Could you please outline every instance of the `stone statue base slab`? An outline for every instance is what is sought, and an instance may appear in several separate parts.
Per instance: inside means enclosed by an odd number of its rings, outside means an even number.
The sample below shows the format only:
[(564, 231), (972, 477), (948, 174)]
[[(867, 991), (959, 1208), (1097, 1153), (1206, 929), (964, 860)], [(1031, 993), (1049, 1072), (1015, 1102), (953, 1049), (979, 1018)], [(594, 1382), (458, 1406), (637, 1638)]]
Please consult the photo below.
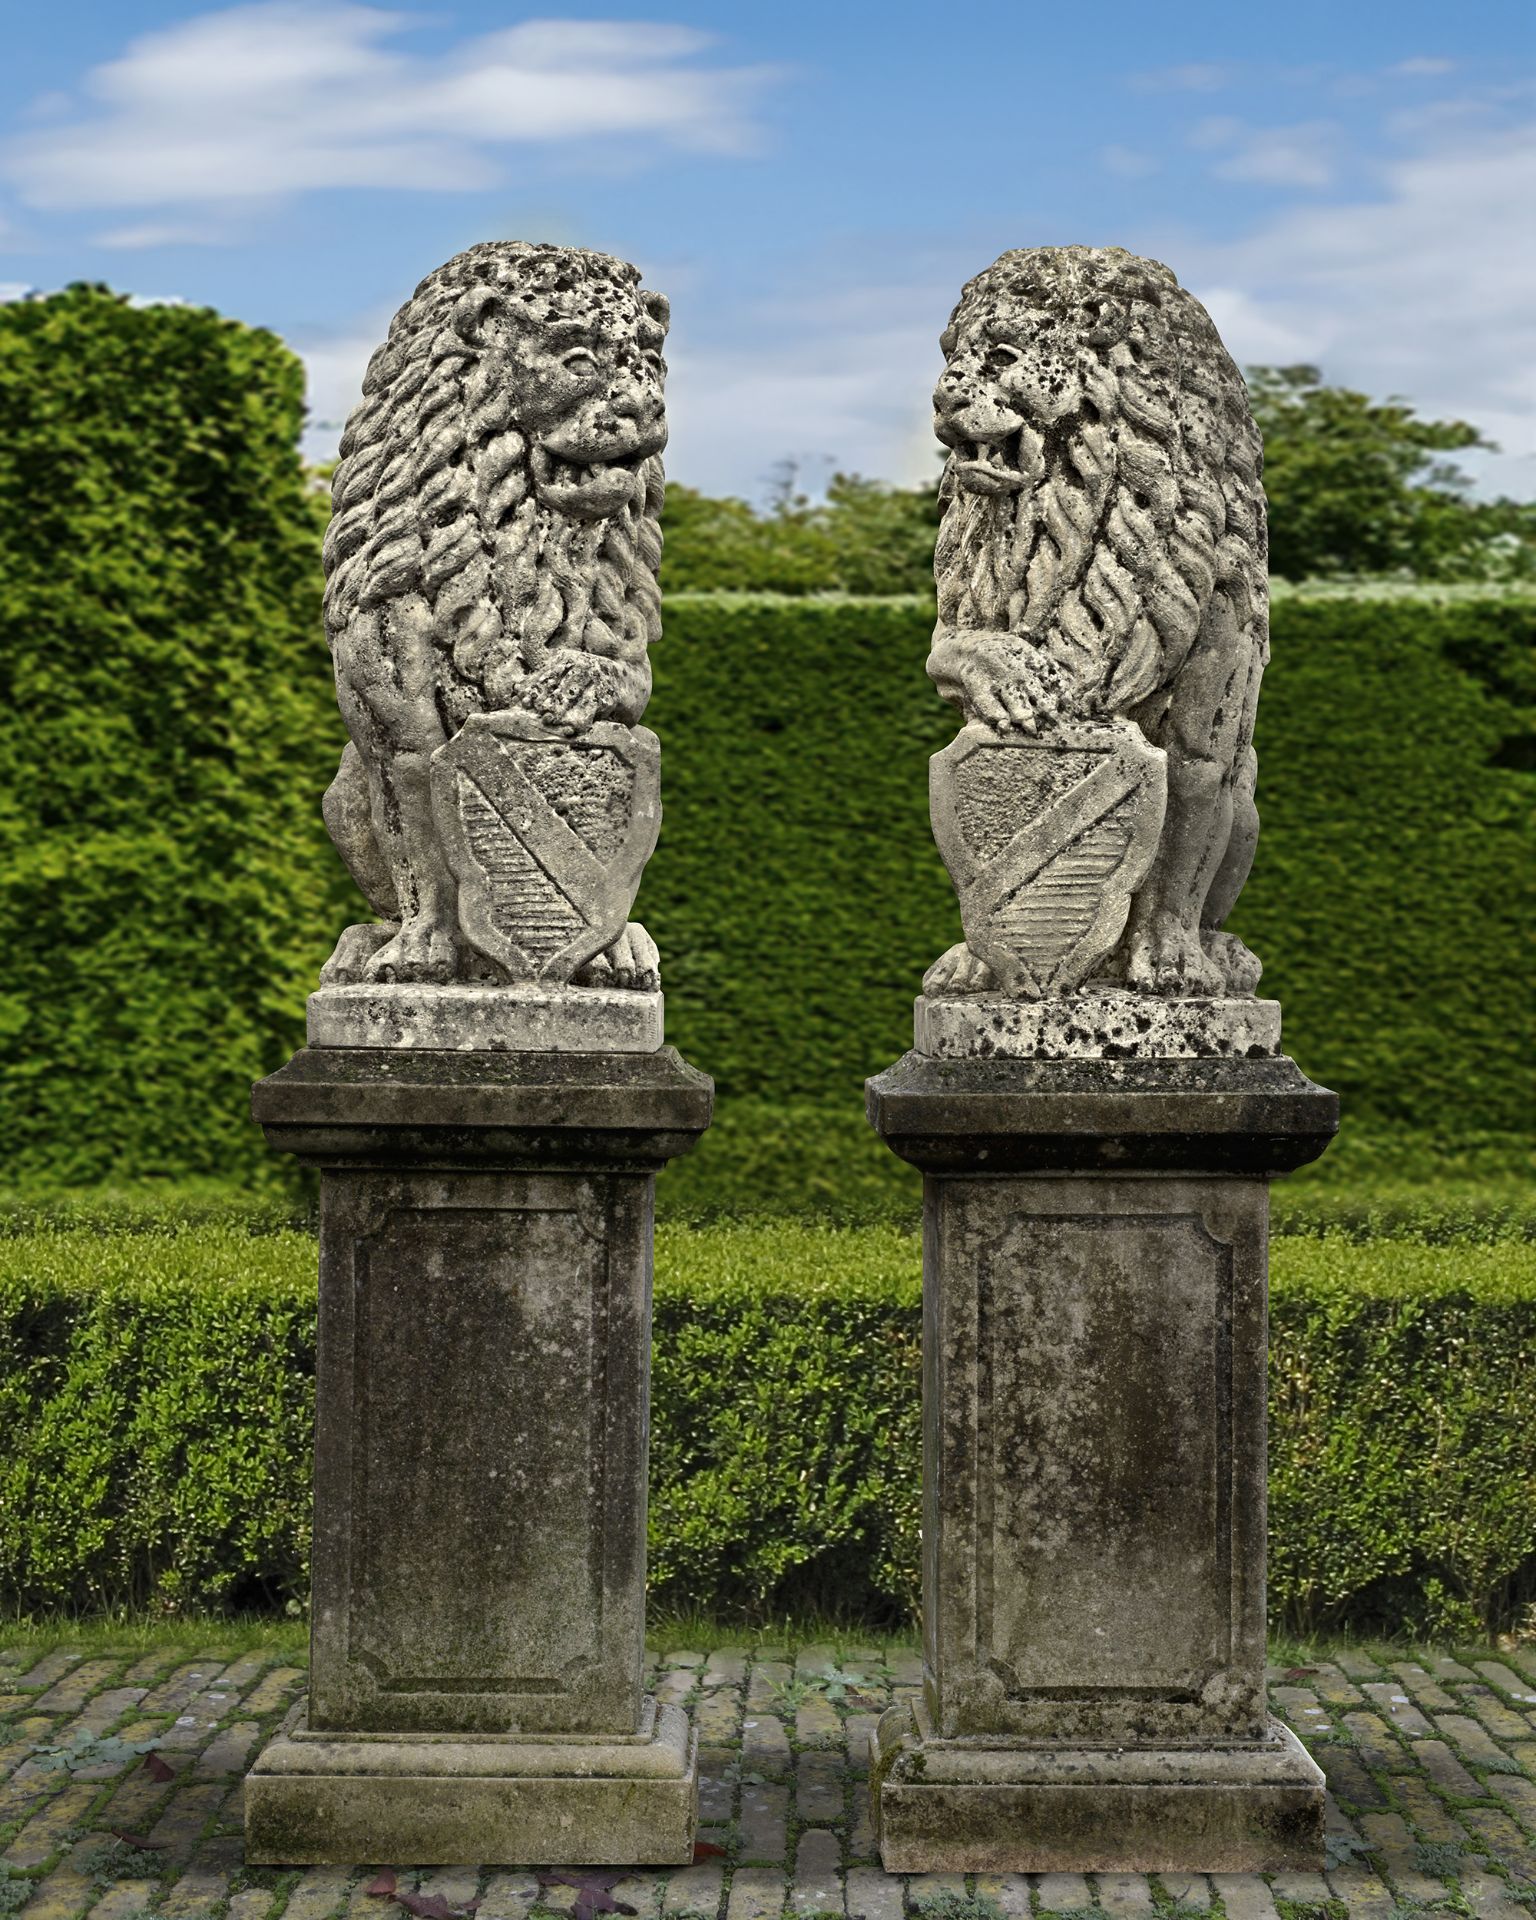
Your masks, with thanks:
[(1317, 1869), (1324, 1847), (1325, 1785), (1324, 1775), (1293, 1734), (1272, 1721), (1263, 1744), (1192, 1749), (1093, 1749), (934, 1739), (921, 1710), (902, 1704), (887, 1711), (871, 1741), (872, 1812), (881, 1858), (887, 1872), (1264, 1872)]
[(1247, 998), (1161, 998), (1125, 990), (1086, 988), (1072, 995), (1025, 1001), (997, 994), (918, 997), (914, 1011), (914, 1049), (933, 1059), (1131, 1059), (1266, 1058), (1280, 1054), (1281, 1010), (1278, 1001)]
[(663, 1045), (664, 995), (603, 986), (351, 984), (323, 987), (308, 998), (307, 1044), (322, 1048), (370, 1048), (543, 1053), (653, 1053)]
[(245, 1783), (246, 1860), (253, 1865), (352, 1864), (360, 1860), (406, 1860), (415, 1865), (461, 1864), (607, 1866), (680, 1864), (692, 1860), (697, 1802), (696, 1744), (682, 1709), (645, 1700), (640, 1733), (634, 1739), (332, 1734), (308, 1730), (302, 1712), (263, 1753)]

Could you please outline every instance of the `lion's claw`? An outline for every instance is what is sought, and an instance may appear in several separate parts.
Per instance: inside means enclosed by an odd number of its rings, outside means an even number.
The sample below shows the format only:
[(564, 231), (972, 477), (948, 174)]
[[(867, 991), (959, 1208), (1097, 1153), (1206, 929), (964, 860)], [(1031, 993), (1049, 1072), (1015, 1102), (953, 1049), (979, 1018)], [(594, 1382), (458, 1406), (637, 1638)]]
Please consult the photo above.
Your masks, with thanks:
[(923, 992), (926, 997), (935, 998), (952, 994), (979, 993), (994, 991), (999, 987), (998, 979), (988, 964), (975, 955), (963, 941), (952, 947), (930, 966), (923, 978)]
[(631, 921), (605, 951), (597, 955), (574, 975), (574, 984), (586, 986), (609, 986), (644, 992), (653, 992), (659, 989), (659, 951), (642, 925)]
[(1219, 997), (1227, 988), (1221, 968), (1207, 957), (1198, 930), (1187, 929), (1168, 917), (1139, 932), (1132, 940), (1125, 957), (1125, 984), (1133, 990), (1172, 997)]
[(365, 980), (383, 983), (449, 983), (457, 977), (459, 952), (457, 939), (452, 929), (438, 921), (420, 917), (405, 920), (399, 932), (374, 954), (363, 970)]

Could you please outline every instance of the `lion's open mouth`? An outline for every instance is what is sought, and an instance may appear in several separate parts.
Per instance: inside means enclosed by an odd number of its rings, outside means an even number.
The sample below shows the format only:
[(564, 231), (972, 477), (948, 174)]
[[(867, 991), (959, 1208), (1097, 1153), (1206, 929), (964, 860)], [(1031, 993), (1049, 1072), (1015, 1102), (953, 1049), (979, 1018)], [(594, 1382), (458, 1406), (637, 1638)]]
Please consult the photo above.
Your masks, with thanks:
[(534, 464), (535, 476), (541, 485), (564, 487), (579, 486), (587, 482), (600, 483), (617, 473), (633, 476), (648, 456), (643, 447), (626, 454), (615, 454), (608, 459), (588, 461), (557, 458), (541, 448), (534, 448)]
[(1022, 490), (1030, 483), (1021, 469), (1020, 436), (1017, 432), (998, 442), (964, 442), (954, 448), (953, 470), (956, 481), (962, 489), (976, 493), (995, 495)]
[(581, 519), (599, 518), (617, 511), (634, 497), (640, 470), (652, 450), (642, 444), (630, 452), (613, 454), (609, 459), (588, 461), (561, 459), (538, 447), (533, 450), (532, 464), (539, 497), (548, 505)]

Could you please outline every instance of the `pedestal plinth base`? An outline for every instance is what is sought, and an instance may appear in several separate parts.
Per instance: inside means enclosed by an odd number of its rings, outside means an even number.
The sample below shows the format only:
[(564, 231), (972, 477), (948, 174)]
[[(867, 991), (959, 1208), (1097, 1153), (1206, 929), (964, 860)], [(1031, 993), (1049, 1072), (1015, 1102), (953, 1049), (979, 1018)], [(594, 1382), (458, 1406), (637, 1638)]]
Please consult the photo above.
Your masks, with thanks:
[(871, 1740), (871, 1808), (883, 1866), (889, 1872), (1263, 1872), (1319, 1869), (1324, 1857), (1325, 1776), (1292, 1733), (1273, 1722), (1263, 1745), (1184, 1749), (1058, 1749), (925, 1737), (911, 1706), (889, 1709)]
[(697, 1757), (687, 1718), (680, 1708), (648, 1702), (636, 1739), (330, 1734), (309, 1731), (300, 1717), (264, 1751), (245, 1783), (246, 1857), (249, 1864), (277, 1865), (407, 1861), (413, 1865), (461, 1864), (583, 1866), (666, 1865), (691, 1861), (697, 1812)]

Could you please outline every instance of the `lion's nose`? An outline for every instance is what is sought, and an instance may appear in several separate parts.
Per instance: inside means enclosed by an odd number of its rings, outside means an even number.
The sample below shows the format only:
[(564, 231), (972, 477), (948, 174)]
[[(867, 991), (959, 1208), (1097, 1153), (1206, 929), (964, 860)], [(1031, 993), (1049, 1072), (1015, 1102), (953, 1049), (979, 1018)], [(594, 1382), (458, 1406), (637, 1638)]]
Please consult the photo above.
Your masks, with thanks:
[(630, 380), (615, 382), (610, 391), (607, 404), (611, 412), (623, 418), (635, 420), (654, 420), (661, 417), (664, 405), (663, 399), (659, 392), (643, 383)]
[(936, 414), (946, 416), (958, 411), (965, 403), (965, 396), (959, 381), (946, 375), (939, 382), (934, 390), (933, 403)]

